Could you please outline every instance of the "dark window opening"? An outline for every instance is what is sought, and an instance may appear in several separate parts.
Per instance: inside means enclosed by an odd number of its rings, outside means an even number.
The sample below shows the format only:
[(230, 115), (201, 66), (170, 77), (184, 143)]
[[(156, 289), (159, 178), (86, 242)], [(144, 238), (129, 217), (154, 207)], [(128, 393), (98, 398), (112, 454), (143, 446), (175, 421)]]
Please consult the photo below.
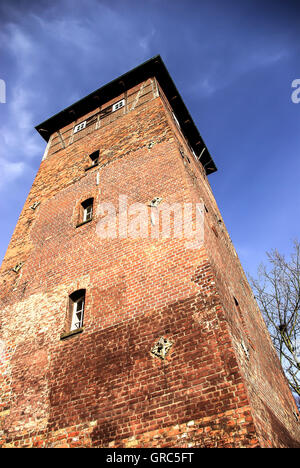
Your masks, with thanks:
[(98, 150), (89, 155), (89, 163), (90, 163), (88, 167), (84, 170), (87, 171), (99, 165), (99, 150)]
[(98, 150), (94, 152), (89, 156), (91, 162), (91, 166), (95, 166), (99, 164), (99, 150)]

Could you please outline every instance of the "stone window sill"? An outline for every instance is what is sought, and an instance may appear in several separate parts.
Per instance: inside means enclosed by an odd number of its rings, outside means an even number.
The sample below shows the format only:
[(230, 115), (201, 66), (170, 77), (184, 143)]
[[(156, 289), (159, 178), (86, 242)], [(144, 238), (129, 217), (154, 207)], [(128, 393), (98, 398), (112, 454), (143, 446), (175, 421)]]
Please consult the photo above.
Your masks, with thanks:
[(92, 165), (86, 168), (85, 167), (85, 172), (86, 172), (94, 168), (99, 166), (99, 163)]
[(89, 220), (82, 222), (76, 225), (76, 229), (77, 228), (86, 224), (90, 223), (93, 219), (89, 219)]
[(81, 328), (65, 333), (61, 334), (60, 336), (60, 340), (63, 340), (71, 337), (75, 335), (79, 334), (83, 332), (83, 328)]

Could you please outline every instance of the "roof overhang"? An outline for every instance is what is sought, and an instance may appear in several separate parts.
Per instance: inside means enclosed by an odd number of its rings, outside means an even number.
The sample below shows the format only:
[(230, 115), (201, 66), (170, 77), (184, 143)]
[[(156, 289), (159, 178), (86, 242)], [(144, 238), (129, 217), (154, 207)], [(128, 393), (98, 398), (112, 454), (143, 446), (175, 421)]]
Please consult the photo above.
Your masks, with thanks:
[(43, 122), (35, 127), (40, 134), (47, 142), (52, 134), (88, 113), (93, 111), (96, 108), (119, 95), (125, 90), (130, 88), (151, 77), (156, 77), (172, 108), (180, 124), (181, 130), (198, 156), (201, 154), (201, 162), (205, 169), (207, 174), (214, 173), (217, 169), (201, 137), (199, 132), (180, 95), (161, 57), (158, 55), (112, 81)]

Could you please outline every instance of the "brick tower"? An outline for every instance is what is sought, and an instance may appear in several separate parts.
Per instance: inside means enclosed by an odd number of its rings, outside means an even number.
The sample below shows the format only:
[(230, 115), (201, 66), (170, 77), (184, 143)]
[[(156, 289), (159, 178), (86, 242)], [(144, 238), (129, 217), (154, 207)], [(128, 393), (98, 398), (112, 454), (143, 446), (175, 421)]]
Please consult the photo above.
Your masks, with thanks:
[[(161, 58), (157, 56), (101, 88), (38, 126), (37, 130), (48, 143), (43, 159), (11, 240), (1, 268), (0, 321), (0, 390), (0, 442), (3, 447), (294, 447), (300, 444), (299, 415), (257, 305), (221, 217), (207, 178), (217, 169)], [(178, 227), (178, 210), (191, 207), (191, 218), (202, 237), (190, 242), (176, 231)], [(168, 207), (170, 230), (166, 230), (161, 217)]]

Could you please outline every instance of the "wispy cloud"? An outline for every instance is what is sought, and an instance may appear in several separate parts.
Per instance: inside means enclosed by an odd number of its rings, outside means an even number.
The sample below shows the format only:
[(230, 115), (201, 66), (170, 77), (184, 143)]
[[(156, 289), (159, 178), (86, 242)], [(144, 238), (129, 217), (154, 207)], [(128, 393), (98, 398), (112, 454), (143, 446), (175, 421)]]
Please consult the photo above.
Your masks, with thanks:
[(222, 59), (220, 59), (219, 66), (213, 67), (213, 69), (206, 71), (202, 77), (195, 81), (189, 89), (190, 94), (197, 91), (197, 94), (203, 97), (208, 97), (234, 83), (240, 81), (245, 74), (260, 69), (274, 65), (280, 61), (288, 58), (288, 52), (284, 50), (280, 50), (267, 53), (260, 51), (252, 51), (247, 57), (247, 61), (244, 57), (238, 58), (233, 62), (228, 64), (225, 73), (223, 68), (224, 64)]
[(10, 183), (16, 179), (21, 176), (24, 171), (26, 165), (22, 162), (9, 162), (0, 158), (0, 171), (1, 175), (0, 182), (0, 189), (6, 185)]
[(156, 33), (155, 29), (152, 29), (149, 33), (144, 35), (139, 41), (139, 45), (145, 52), (149, 52), (151, 47), (151, 42), (153, 39)]
[[(68, 15), (55, 14), (56, 5), (49, 7), (49, 14), (45, 16), (34, 10), (23, 16), (11, 10), (11, 19), (2, 25), (0, 32), (0, 42), (5, 45), (4, 55), (10, 61), (12, 68), (7, 84), (7, 101), (4, 114), (0, 117), (1, 146), (0, 150), (1, 166), (7, 175), (0, 185), (1, 190), (14, 179), (20, 177), (23, 171), (35, 161), (41, 159), (45, 144), (36, 133), (34, 127), (40, 120), (49, 116), (42, 112), (42, 106), (48, 108), (52, 106), (54, 113), (69, 105), (98, 86), (114, 77), (112, 70), (116, 69), (115, 77), (118, 73), (119, 61), (130, 63), (133, 56), (141, 55), (140, 61), (150, 53), (152, 39), (155, 34), (154, 28), (144, 32), (142, 22), (137, 28), (131, 15), (124, 17), (121, 12), (114, 10), (108, 6), (91, 0), (87, 0), (84, 9), (86, 15), (81, 15), (80, 11), (74, 12), (73, 2), (64, 2), (65, 8), (69, 11)], [(127, 44), (135, 44), (135, 53)], [(111, 57), (111, 48), (119, 51)], [(105, 62), (107, 67), (102, 68)]]

